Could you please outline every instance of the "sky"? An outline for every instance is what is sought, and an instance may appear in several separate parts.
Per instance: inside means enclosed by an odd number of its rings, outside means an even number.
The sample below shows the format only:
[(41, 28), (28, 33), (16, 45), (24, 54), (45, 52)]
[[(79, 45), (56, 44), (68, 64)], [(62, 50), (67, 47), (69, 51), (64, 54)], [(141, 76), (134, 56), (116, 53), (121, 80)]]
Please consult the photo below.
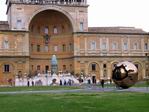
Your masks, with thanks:
[[(146, 31), (149, 32), (149, 0), (88, 0), (88, 6), (89, 4), (88, 13), (88, 23), (90, 27), (113, 27), (118, 26), (131, 27), (141, 28)], [(7, 20), (6, 13), (6, 9), (5, 0), (0, 0), (0, 20)]]

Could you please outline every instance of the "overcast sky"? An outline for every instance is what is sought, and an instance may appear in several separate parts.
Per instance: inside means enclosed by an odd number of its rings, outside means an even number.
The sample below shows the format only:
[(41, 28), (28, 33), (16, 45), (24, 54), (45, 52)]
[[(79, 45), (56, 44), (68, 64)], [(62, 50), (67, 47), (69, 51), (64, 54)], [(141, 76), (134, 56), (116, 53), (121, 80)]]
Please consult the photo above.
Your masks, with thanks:
[[(89, 20), (88, 18), (89, 26), (99, 27), (108, 26), (123, 26), (132, 27), (141, 28), (144, 30), (149, 32), (149, 0), (88, 0), (89, 8), (88, 13)], [(6, 12), (5, 0), (0, 0), (0, 20), (6, 20), (7, 16), (6, 18), (5, 12)]]

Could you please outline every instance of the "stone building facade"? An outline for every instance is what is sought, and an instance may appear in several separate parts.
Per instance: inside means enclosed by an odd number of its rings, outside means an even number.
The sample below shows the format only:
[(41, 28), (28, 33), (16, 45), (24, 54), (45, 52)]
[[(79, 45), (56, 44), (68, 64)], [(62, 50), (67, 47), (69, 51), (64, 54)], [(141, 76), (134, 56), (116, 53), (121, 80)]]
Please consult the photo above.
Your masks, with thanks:
[(8, 20), (0, 22), (0, 84), (7, 84), (9, 79), (14, 79), (16, 75), (23, 77), (27, 75), (35, 75), (38, 73), (47, 73), (50, 69), (50, 62), (52, 55), (56, 55), (58, 60), (58, 67), (59, 71), (67, 72), (67, 71), (72, 73), (75, 75), (79, 75), (92, 76), (93, 79), (100, 80), (101, 78), (110, 79), (111, 77), (112, 70), (115, 64), (121, 61), (129, 61), (134, 63), (138, 67), (139, 73), (139, 79), (141, 80), (147, 76), (149, 76), (149, 34), (140, 29), (138, 29), (131, 27), (88, 27), (88, 9), (87, 0), (6, 0)]

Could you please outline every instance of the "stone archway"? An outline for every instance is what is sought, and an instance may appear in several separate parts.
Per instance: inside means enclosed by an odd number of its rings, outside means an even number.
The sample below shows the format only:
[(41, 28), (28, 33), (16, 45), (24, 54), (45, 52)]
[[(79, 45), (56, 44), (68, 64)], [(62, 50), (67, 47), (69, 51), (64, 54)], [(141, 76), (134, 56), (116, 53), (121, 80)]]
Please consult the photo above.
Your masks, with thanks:
[(143, 68), (141, 63), (139, 62), (133, 62), (133, 64), (137, 67), (138, 71), (138, 80), (142, 80), (143, 78)]
[(7, 62), (3, 62), (0, 66), (0, 77), (1, 81), (0, 79), (0, 84), (4, 85), (9, 84), (9, 82), (10, 78), (12, 82), (13, 80), (14, 82), (15, 74), (16, 67), (14, 63), (9, 62), (5, 61)]
[[(68, 16), (61, 11), (52, 8), (48, 8), (48, 9), (41, 10), (34, 14), (35, 15), (31, 18), (29, 26), (29, 33), (30, 51), (30, 56), (33, 57), (32, 59), (31, 60), (34, 58), (34, 60), (35, 61), (31, 61), (30, 65), (30, 66), (35, 65), (40, 65), (41, 67), (40, 72), (45, 71), (44, 67), (48, 65), (50, 66), (47, 62), (49, 57), (52, 57), (53, 54), (58, 55), (56, 56), (64, 58), (65, 55), (63, 54), (66, 54), (71, 51), (67, 49), (67, 46), (73, 45), (73, 38), (72, 34), (74, 29), (71, 21)], [(36, 70), (34, 66), (32, 70), (34, 72), (36, 72)], [(42, 62), (42, 63), (39, 62), (43, 61)], [(42, 52), (42, 57), (41, 55)], [(48, 55), (48, 59), (47, 57)], [(59, 66), (61, 66), (60, 64)]]
[(63, 14), (64, 15), (68, 18), (72, 26), (73, 30), (74, 33), (76, 31), (76, 27), (74, 19), (72, 17), (68, 12), (57, 6), (52, 7), (54, 6), (48, 6), (46, 7), (43, 8), (43, 7), (37, 10), (32, 14), (28, 20), (27, 25), (28, 30), (29, 32), (30, 24), (31, 23), (33, 18), (38, 14), (41, 12), (48, 10), (51, 10), (56, 11)]
[(98, 63), (96, 62), (91, 62), (90, 64), (89, 62), (88, 68), (88, 72), (91, 76), (92, 78), (92, 82), (95, 83), (99, 81), (100, 79), (100, 67)]

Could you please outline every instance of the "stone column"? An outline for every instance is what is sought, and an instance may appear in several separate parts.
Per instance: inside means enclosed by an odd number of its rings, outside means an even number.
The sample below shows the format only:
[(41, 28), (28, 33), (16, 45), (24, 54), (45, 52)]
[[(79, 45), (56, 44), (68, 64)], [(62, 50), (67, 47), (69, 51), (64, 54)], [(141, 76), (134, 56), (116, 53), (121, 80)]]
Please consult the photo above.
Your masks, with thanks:
[(112, 77), (112, 67), (110, 62), (108, 62), (107, 65), (107, 77), (110, 78)]
[(105, 78), (103, 76), (103, 63), (104, 62), (100, 61), (100, 66), (99, 64), (100, 68), (100, 79), (101, 79)]
[(141, 73), (143, 73), (139, 75), (142, 75), (143, 80), (144, 79), (146, 75), (146, 64), (144, 60), (143, 64), (142, 71)]

